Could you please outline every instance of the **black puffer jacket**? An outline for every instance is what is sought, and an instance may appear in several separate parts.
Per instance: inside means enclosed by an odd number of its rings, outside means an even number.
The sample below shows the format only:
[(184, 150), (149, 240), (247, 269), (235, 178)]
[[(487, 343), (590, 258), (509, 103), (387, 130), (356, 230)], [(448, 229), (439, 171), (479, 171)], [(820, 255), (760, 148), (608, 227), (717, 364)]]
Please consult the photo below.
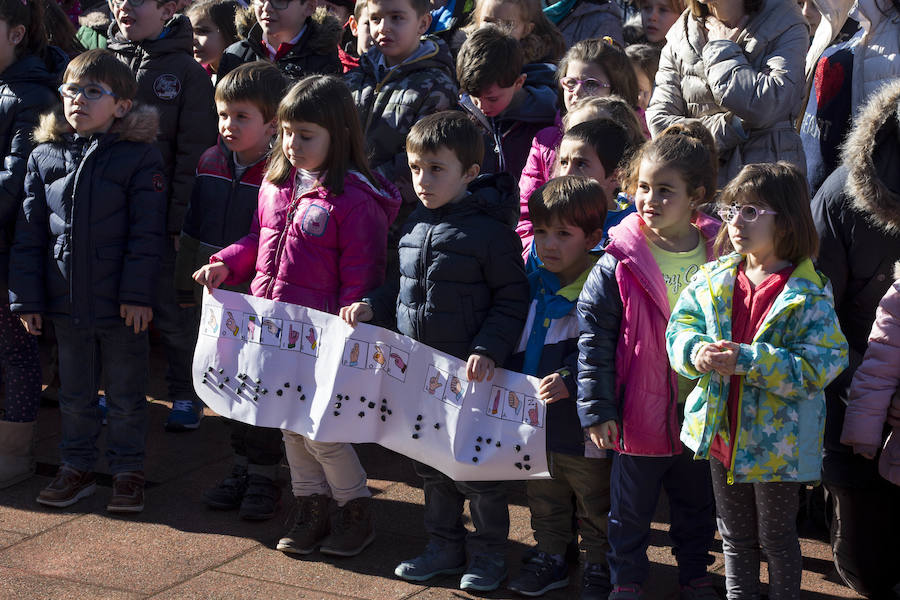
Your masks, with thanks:
[(18, 219), (10, 261), (10, 301), (13, 312), (70, 316), (76, 325), (104, 324), (120, 321), (120, 304), (151, 306), (165, 237), (165, 184), (162, 160), (153, 142), (159, 121), (155, 109), (138, 105), (114, 124), (108, 133), (77, 139), (59, 111), (43, 116), (34, 138), (39, 144), (30, 156), (25, 183), (25, 200)]
[(371, 298), (366, 299), (373, 307), (377, 323), (391, 326), (394, 315), (398, 332), (465, 361), (471, 353), (484, 354), (501, 366), (515, 348), (523, 329), (529, 306), (529, 288), (521, 255), (521, 244), (514, 231), (518, 210), (517, 187), (514, 179), (507, 174), (479, 176), (469, 187), (470, 195), (455, 203), (431, 210), (420, 205), (412, 214), (404, 227), (399, 249), (399, 278), (394, 277)]
[(156, 108), (159, 114), (160, 127), (157, 144), (163, 159), (168, 190), (167, 233), (177, 236), (181, 230), (185, 212), (191, 196), (196, 168), (200, 157), (205, 150), (216, 143), (217, 122), (212, 86), (208, 73), (193, 58), (193, 36), (190, 21), (184, 15), (176, 15), (166, 26), (166, 33), (158, 39), (132, 43), (120, 35), (116, 21), (110, 25), (108, 47), (129, 65), (138, 82), (137, 99)]
[(812, 210), (821, 242), (817, 266), (830, 280), (833, 287), (835, 305), (841, 327), (850, 345), (850, 366), (826, 390), (827, 411), (825, 441), (824, 480), (849, 487), (863, 486), (865, 479), (874, 477), (877, 463), (852, 454), (852, 449), (840, 443), (845, 408), (853, 375), (865, 352), (878, 304), (893, 282), (893, 264), (900, 259), (900, 80), (872, 97), (857, 118), (843, 150), (843, 165), (826, 179), (813, 200)]
[(9, 253), (17, 214), (21, 205), (27, 159), (34, 145), (32, 134), (41, 114), (58, 101), (57, 89), (60, 76), (68, 60), (63, 53), (55, 47), (50, 47), (45, 60), (33, 55), (25, 55), (0, 74), (0, 153), (4, 158), (0, 171), (0, 291), (5, 299), (7, 285)]
[[(319, 74), (327, 74), (340, 75), (343, 70), (337, 51), (341, 33), (341, 24), (332, 16), (323, 10), (319, 10), (306, 21), (306, 30), (296, 45), (275, 63), (286, 77), (293, 82), (308, 75)], [(249, 31), (246, 39), (240, 40), (228, 47), (222, 57), (217, 74), (219, 79), (239, 65), (258, 60), (269, 61), (269, 56), (262, 42), (262, 27), (257, 23)]]

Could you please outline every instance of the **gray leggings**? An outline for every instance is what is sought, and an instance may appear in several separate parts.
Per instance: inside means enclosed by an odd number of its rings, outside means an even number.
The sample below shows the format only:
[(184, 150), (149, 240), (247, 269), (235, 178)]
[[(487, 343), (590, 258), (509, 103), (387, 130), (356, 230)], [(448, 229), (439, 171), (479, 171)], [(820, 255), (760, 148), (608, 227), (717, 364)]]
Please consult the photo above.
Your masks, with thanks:
[(769, 599), (774, 600), (800, 599), (802, 558), (796, 526), (796, 517), (798, 512), (800, 483), (786, 482), (727, 484), (727, 470), (717, 459), (710, 459), (710, 465), (717, 512), (717, 525), (723, 540), (728, 600), (760, 599), (760, 548), (767, 556), (769, 580)]

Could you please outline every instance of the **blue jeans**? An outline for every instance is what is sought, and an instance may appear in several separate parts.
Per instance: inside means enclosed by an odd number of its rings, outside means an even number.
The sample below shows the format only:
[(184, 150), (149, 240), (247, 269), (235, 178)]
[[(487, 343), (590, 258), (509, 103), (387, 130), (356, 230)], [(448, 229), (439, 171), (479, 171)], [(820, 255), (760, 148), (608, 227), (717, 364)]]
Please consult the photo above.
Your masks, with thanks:
[(168, 363), (165, 379), (167, 384), (168, 400), (197, 400), (191, 377), (193, 356), (199, 329), (199, 306), (181, 308), (177, 302), (174, 284), (175, 262), (175, 253), (173, 242), (167, 238), (165, 251), (160, 262), (155, 301), (153, 308), (153, 325), (160, 332)]
[(611, 549), (608, 555), (612, 583), (616, 585), (643, 584), (649, 573), (647, 551), (651, 522), (658, 502), (661, 488), (665, 488), (668, 499), (671, 525), (669, 534), (673, 542), (673, 551), (679, 567), (679, 583), (684, 585), (697, 578), (705, 576), (713, 559), (709, 552), (716, 532), (714, 500), (708, 461), (694, 461), (691, 450), (682, 446), (682, 454), (669, 457), (652, 457), (615, 454), (610, 477), (611, 492), (608, 536)]
[(62, 440), (60, 446), (62, 462), (81, 471), (93, 470), (98, 454), (96, 442), (101, 430), (102, 417), (99, 411), (97, 395), (101, 368), (107, 385), (108, 397), (107, 458), (112, 474), (143, 470), (148, 411), (145, 393), (149, 368), (149, 349), (147, 331), (137, 334), (122, 322), (110, 325), (75, 326), (69, 318), (54, 318), (54, 323), (59, 349), (60, 402)]
[[(425, 494), (425, 528), (430, 538), (446, 545), (461, 548), (468, 543), (470, 554), (499, 553), (505, 555), (509, 530), (509, 514), (505, 482), (483, 481), (457, 482), (430, 466), (414, 461), (415, 472), (423, 479), (423, 490)], [(467, 497), (470, 502), (470, 511), (476, 532), (467, 535), (467, 531), (462, 522), (463, 506)]]

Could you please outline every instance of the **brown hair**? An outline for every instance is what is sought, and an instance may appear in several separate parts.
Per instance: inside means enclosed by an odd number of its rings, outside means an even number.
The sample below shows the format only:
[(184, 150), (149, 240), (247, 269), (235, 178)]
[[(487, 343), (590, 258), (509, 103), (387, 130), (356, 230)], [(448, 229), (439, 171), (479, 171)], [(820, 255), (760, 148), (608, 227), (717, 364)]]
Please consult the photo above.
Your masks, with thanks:
[[(692, 16), (696, 19), (702, 21), (711, 14), (708, 6), (702, 3), (698, 0), (686, 0), (686, 4), (690, 11)], [(765, 0), (743, 0), (744, 7), (744, 11), (748, 16), (761, 10)]]
[(223, 37), (227, 46), (235, 43), (238, 39), (235, 21), (238, 4), (233, 0), (201, 0), (201, 1), (190, 5), (184, 14), (190, 18), (194, 14), (198, 19), (209, 18), (217, 28)]
[[(420, 17), (431, 11), (431, 0), (407, 0), (419, 18)], [(367, 3), (372, 1), (373, 0), (368, 0)], [(307, 1), (311, 0), (304, 0)]]
[(460, 91), (476, 97), (485, 89), (494, 84), (502, 88), (507, 88), (513, 85), (522, 73), (524, 59), (519, 42), (496, 26), (484, 26), (473, 32), (466, 40), (458, 54), (456, 68)]
[(632, 65), (636, 66), (644, 72), (653, 86), (655, 77), (659, 67), (661, 52), (659, 47), (648, 44), (633, 44), (626, 47), (625, 52)]
[[(543, 11), (541, 0), (501, 0), (505, 3), (514, 4), (520, 8), (524, 23), (533, 25), (532, 30), (519, 42), (523, 50), (523, 54), (528, 58), (527, 62), (548, 61), (556, 62), (562, 57), (566, 50), (566, 41), (559, 29), (549, 20)], [(482, 0), (475, 0), (475, 6), (471, 13), (471, 21), (464, 30), (470, 35), (477, 30), (480, 17), (480, 11), (484, 4)]]
[(698, 119), (684, 119), (667, 127), (660, 135), (682, 135), (699, 140), (706, 148), (709, 153), (714, 164), (718, 165), (718, 151), (713, 136), (705, 125)]
[(10, 29), (21, 24), (25, 29), (24, 37), (16, 47), (16, 56), (20, 57), (24, 54), (34, 54), (42, 57), (47, 45), (47, 35), (44, 25), (44, 9), (40, 0), (0, 0), (0, 20), (5, 21)]
[(260, 60), (240, 65), (225, 75), (217, 84), (215, 90), (215, 101), (227, 103), (232, 102), (250, 102), (259, 109), (265, 122), (271, 121), (276, 115), (279, 106), (279, 102), (283, 96), (286, 83), (281, 71), (272, 62)]
[[(277, 115), (279, 123), (300, 122), (309, 122), (319, 125), (328, 131), (330, 139), (325, 165), (324, 185), (332, 194), (342, 194), (344, 189), (344, 180), (349, 170), (356, 169), (377, 188), (378, 181), (371, 172), (366, 158), (362, 132), (355, 104), (348, 88), (341, 79), (328, 75), (314, 75), (305, 77), (293, 85), (279, 105)], [(293, 167), (284, 154), (282, 147), (283, 130), (279, 128), (278, 137), (269, 161), (266, 179), (277, 185), (284, 184), (291, 174)]]
[(606, 196), (600, 184), (591, 178), (571, 175), (567, 175), (554, 178), (533, 192), (529, 197), (528, 206), (531, 219), (535, 226), (548, 224), (555, 220), (578, 227), (584, 231), (585, 235), (589, 235), (603, 227), (608, 212)]
[[(721, 192), (719, 203), (724, 206), (749, 204), (770, 208), (778, 213), (774, 215), (775, 231), (775, 253), (778, 258), (797, 264), (807, 258), (815, 258), (818, 251), (819, 239), (810, 208), (810, 201), (806, 178), (795, 166), (783, 161), (776, 163), (747, 164)], [(718, 254), (733, 251), (726, 222), (722, 224), (714, 244)]]
[(105, 49), (91, 49), (77, 56), (68, 63), (62, 78), (62, 82), (73, 82), (85, 80), (90, 80), (108, 85), (118, 99), (134, 99), (137, 93), (137, 83), (134, 75), (129, 67), (117, 58), (115, 54)]
[(358, 23), (362, 14), (363, 10), (367, 10), (367, 6), (368, 0), (356, 0), (354, 5), (353, 16)]
[[(611, 39), (603, 38), (581, 40), (571, 47), (560, 62), (557, 74), (558, 81), (565, 77), (569, 63), (573, 61), (579, 61), (593, 64), (603, 69), (610, 83), (610, 93), (618, 95), (625, 99), (633, 107), (638, 107), (638, 93), (639, 89), (636, 76), (629, 60), (623, 49)], [(565, 105), (560, 101), (561, 106)]]
[(641, 124), (632, 106), (627, 103), (623, 98), (614, 95), (603, 97), (587, 97), (577, 102), (569, 112), (563, 118), (564, 129), (569, 129), (569, 116), (581, 110), (595, 110), (602, 116), (607, 116), (626, 129), (628, 133), (628, 144), (632, 149), (636, 149), (643, 145), (646, 141)]
[(420, 154), (427, 152), (437, 152), (442, 146), (450, 149), (456, 156), (465, 170), (476, 164), (480, 165), (483, 159), (484, 147), (482, 135), (474, 124), (462, 113), (458, 111), (443, 111), (424, 117), (414, 124), (406, 138), (406, 152)]

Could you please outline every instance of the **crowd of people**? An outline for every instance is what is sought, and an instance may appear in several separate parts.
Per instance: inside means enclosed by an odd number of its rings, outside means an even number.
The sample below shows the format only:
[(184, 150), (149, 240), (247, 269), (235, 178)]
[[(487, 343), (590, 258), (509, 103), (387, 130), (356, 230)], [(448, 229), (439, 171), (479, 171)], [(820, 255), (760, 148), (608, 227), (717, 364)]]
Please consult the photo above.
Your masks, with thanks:
[[(0, 488), (14, 485), (34, 475), (34, 430), (44, 379), (58, 389), (62, 436), (59, 472), (35, 499), (43, 506), (67, 507), (96, 492), (97, 437), (106, 425), (106, 455), (113, 483), (107, 511), (128, 514), (143, 511), (150, 328), (159, 333), (167, 362), (168, 432), (196, 431), (204, 414), (190, 377), (203, 288), (223, 288), (334, 313), (351, 325), (377, 323), (465, 361), (468, 382), (489, 381), (498, 367), (537, 376), (546, 410), (549, 477), (525, 484), (536, 545), (511, 573), (506, 556), (509, 521), (506, 482), (453, 480), (425, 463), (413, 463), (424, 487), (427, 547), (393, 571), (410, 582), (456, 572), (461, 590), (508, 589), (531, 598), (568, 585), (570, 569), (582, 560), (582, 599), (637, 600), (648, 575), (649, 529), (662, 489), (667, 495), (681, 599), (720, 598), (708, 571), (715, 532), (723, 541), (728, 599), (760, 598), (760, 556), (768, 562), (768, 598), (800, 598), (802, 562), (796, 522), (801, 499), (822, 482), (835, 564), (846, 584), (869, 598), (895, 598), (900, 573), (900, 190), (900, 0), (459, 0), (118, 0), (92, 5), (74, 0), (0, 0), (0, 285), (9, 295), (0, 306), (0, 373), (5, 393), (0, 428)], [(229, 421), (233, 466), (203, 500), (248, 520), (270, 520), (280, 508), (279, 465), (288, 464), (296, 517), (276, 547), (286, 553), (355, 556), (374, 540), (376, 506), (353, 444), (316, 441), (294, 432)], [(49, 373), (42, 373), (38, 339), (55, 341)], [(464, 500), (469, 500), (474, 532), (462, 526)]]

